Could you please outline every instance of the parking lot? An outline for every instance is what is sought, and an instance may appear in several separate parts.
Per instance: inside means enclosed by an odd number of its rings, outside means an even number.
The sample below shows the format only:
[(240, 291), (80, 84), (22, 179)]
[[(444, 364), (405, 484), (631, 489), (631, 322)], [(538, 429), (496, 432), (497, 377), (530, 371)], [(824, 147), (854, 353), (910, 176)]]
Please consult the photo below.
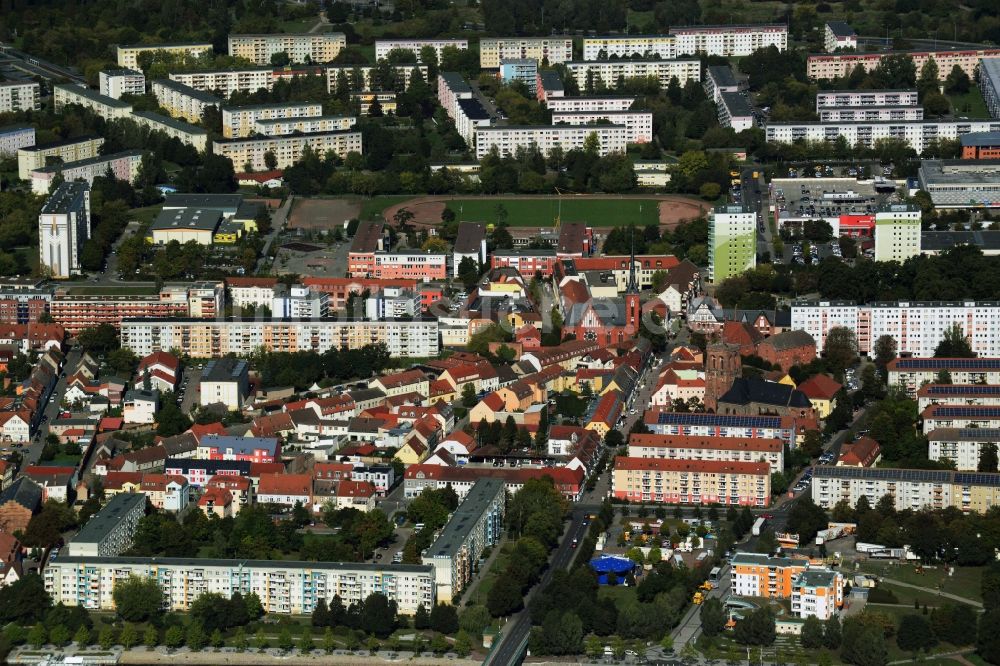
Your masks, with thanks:
[(796, 220), (823, 219), (835, 219), (845, 215), (872, 215), (881, 206), (902, 201), (893, 181), (859, 181), (853, 178), (824, 178), (814, 179), (788, 178), (772, 180), (773, 203), (778, 209), (779, 226)]
[[(796, 265), (817, 264), (825, 258), (830, 257), (843, 258), (838, 241), (834, 240), (826, 243), (809, 243), (807, 248), (800, 242), (785, 243), (782, 263)], [(804, 254), (808, 249), (809, 255)]]

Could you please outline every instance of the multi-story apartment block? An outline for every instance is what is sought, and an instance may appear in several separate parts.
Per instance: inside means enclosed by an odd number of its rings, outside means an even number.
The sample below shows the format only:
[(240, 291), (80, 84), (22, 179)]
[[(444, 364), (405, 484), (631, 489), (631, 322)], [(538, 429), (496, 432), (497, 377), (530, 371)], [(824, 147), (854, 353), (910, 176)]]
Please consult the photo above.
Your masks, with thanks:
[(146, 497), (143, 493), (119, 493), (114, 495), (104, 507), (89, 519), (77, 535), (71, 540), (66, 549), (68, 555), (79, 557), (115, 557), (129, 549), (133, 544), (139, 521), (145, 515)]
[(737, 205), (717, 206), (709, 216), (709, 234), (708, 238), (709, 252), (709, 282), (720, 283), (728, 278), (742, 274), (756, 265), (756, 238), (757, 212), (749, 206)]
[(830, 21), (825, 24), (824, 35), (824, 48), (827, 53), (833, 53), (841, 49), (857, 49), (857, 35), (853, 28), (847, 23), (843, 21)]
[(345, 131), (355, 127), (358, 118), (351, 116), (340, 116), (330, 115), (287, 119), (258, 119), (254, 125), (255, 133), (266, 136), (285, 136), (296, 133), (307, 134), (325, 133), (337, 131)]
[(919, 107), (919, 92), (915, 89), (884, 89), (882, 90), (821, 90), (816, 93), (816, 111), (819, 112), (825, 108), (860, 108), (883, 107)]
[(438, 100), (450, 118), (455, 119), (458, 112), (458, 101), (464, 99), (469, 100), (473, 98), (472, 89), (460, 74), (456, 72), (439, 72), (437, 82)]
[(18, 149), (18, 174), (20, 179), (29, 181), (32, 171), (46, 166), (49, 158), (57, 158), (64, 163), (82, 160), (97, 156), (104, 141), (103, 137), (91, 136), (85, 136), (62, 142), (27, 147)]
[(404, 475), (404, 498), (411, 499), (418, 496), (425, 488), (440, 489), (450, 487), (454, 490), (460, 501), (464, 499), (476, 482), (485, 478), (503, 479), (507, 492), (512, 495), (517, 494), (528, 480), (548, 477), (552, 479), (557, 490), (569, 501), (576, 501), (580, 498), (585, 480), (584, 471), (580, 468), (557, 467), (547, 468), (499, 468), (464, 466), (451, 467), (431, 464), (417, 464), (408, 466)]
[[(384, 88), (388, 82), (380, 80), (379, 69), (372, 66), (332, 66), (326, 68), (328, 92), (335, 93), (342, 84), (352, 93), (359, 93)], [(428, 70), (427, 65), (409, 64), (390, 66), (395, 92), (401, 92), (408, 88), (414, 72), (419, 72), (422, 78), (427, 82)]]
[(949, 460), (954, 463), (956, 469), (960, 471), (977, 471), (980, 457), (984, 447), (1000, 445), (1000, 430), (985, 428), (935, 428), (927, 433), (928, 445), (928, 459), (936, 461)]
[(788, 26), (784, 24), (763, 24), (761, 25), (720, 25), (672, 26), (670, 32), (676, 39), (676, 51), (677, 55), (700, 54), (729, 57), (747, 56), (757, 50), (774, 46), (780, 51), (786, 50), (788, 42)]
[(945, 139), (956, 140), (965, 134), (1000, 131), (1000, 121), (978, 120), (916, 120), (912, 121), (888, 121), (823, 123), (810, 121), (770, 123), (766, 126), (765, 137), (769, 143), (792, 143), (800, 140), (832, 142), (843, 136), (849, 145), (859, 144), (870, 147), (882, 139), (901, 139), (911, 148), (919, 153), (932, 141)]
[(263, 306), (270, 308), (277, 283), (277, 278), (271, 277), (228, 277), (226, 283), (229, 293), (229, 300), (234, 307), (242, 309), (250, 307), (257, 308)]
[(995, 57), (984, 58), (980, 61), (979, 74), (979, 84), (988, 112), (992, 118), (1000, 118), (1000, 56)]
[[(229, 356), (209, 361), (201, 374), (199, 389), (199, 401), (202, 406), (221, 404), (231, 411), (239, 411), (250, 394), (249, 375), (249, 365), (247, 361)], [(206, 459), (235, 459), (251, 458), (253, 462), (273, 462), (278, 452), (273, 444), (253, 441), (245, 444), (241, 441), (228, 440), (224, 443), (214, 442), (200, 449), (196, 457)], [(260, 456), (270, 456), (271, 460), (261, 460)]]
[(538, 271), (545, 277), (551, 277), (554, 273), (555, 267), (559, 260), (554, 249), (526, 249), (522, 250), (496, 250), (490, 254), (490, 264), (493, 269), (510, 267), (516, 269), (522, 275), (535, 275)]
[(484, 69), (498, 69), (503, 60), (524, 59), (533, 59), (538, 64), (545, 62), (551, 65), (565, 62), (572, 59), (573, 44), (571, 37), (563, 36), (553, 36), (549, 37), (515, 37), (485, 38), (481, 39), (479, 44), (480, 56), (480, 67)]
[(261, 89), (270, 90), (273, 84), (272, 69), (266, 67), (235, 70), (224, 70), (178, 73), (169, 73), (169, 79), (203, 92), (210, 92), (227, 99), (234, 92), (253, 93)]
[(413, 317), (419, 315), (421, 311), (421, 301), (420, 294), (414, 290), (396, 287), (385, 287), (368, 297), (365, 302), (365, 316), (369, 319), (397, 319), (403, 317)]
[(357, 103), (361, 115), (371, 115), (373, 107), (377, 106), (381, 111), (382, 115), (394, 115), (397, 107), (397, 92), (393, 91), (365, 91), (351, 94), (351, 101)]
[(578, 111), (574, 112), (552, 112), (552, 125), (566, 124), (576, 126), (594, 125), (600, 121), (606, 121), (613, 125), (620, 125), (626, 127), (626, 142), (634, 144), (647, 143), (652, 140), (653, 126), (652, 113), (635, 111)]
[(345, 33), (336, 32), (319, 32), (299, 34), (231, 34), (228, 38), (228, 55), (245, 59), (259, 65), (270, 65), (272, 56), (281, 53), (286, 53), (291, 63), (324, 63), (333, 61), (347, 44)]
[(701, 68), (700, 61), (693, 59), (675, 59), (673, 60), (650, 60), (636, 61), (628, 60), (606, 61), (572, 61), (567, 64), (568, 73), (575, 79), (579, 89), (583, 91), (602, 84), (610, 89), (616, 88), (619, 81), (634, 78), (652, 77), (657, 79), (662, 90), (666, 89), (672, 79), (676, 79), (682, 87), (689, 81), (701, 82)]
[(612, 477), (612, 492), (614, 497), (624, 501), (755, 506), (766, 507), (770, 500), (770, 465), (766, 463), (750, 463), (744, 462), (679, 460), (655, 458), (635, 458), (618, 456), (615, 461)]
[(252, 321), (228, 320), (206, 321), (190, 319), (131, 319), (122, 322), (122, 345), (143, 356), (156, 351), (176, 350), (198, 358), (220, 357), (230, 354), (246, 356), (258, 348), (289, 352), (309, 350), (320, 352), (333, 348), (357, 349), (369, 344), (384, 342), (393, 357), (433, 357), (439, 352), (439, 334), (437, 320), (394, 321), (309, 320), (305, 321), (267, 320)]
[(456, 111), (453, 119), (458, 133), (470, 147), (474, 145), (476, 132), (480, 129), (488, 127), (492, 124), (491, 116), (477, 99), (458, 99)]
[[(932, 358), (930, 354), (916, 354), (912, 357), (894, 359), (887, 365), (888, 381), (889, 386), (902, 386), (911, 397), (916, 397), (919, 387), (934, 382), (941, 373), (950, 375), (953, 383), (963, 385), (975, 384), (984, 385), (1000, 385), (1000, 359), (996, 353), (980, 351), (978, 358)], [(981, 327), (993, 326), (1000, 311), (976, 310), (971, 302), (969, 313)], [(951, 324), (947, 319), (938, 325), (943, 329), (947, 329)], [(902, 312), (907, 310), (905, 303), (899, 303)], [(951, 316), (961, 318), (961, 313), (951, 312)], [(956, 308), (962, 304), (955, 304)]]
[(221, 109), (222, 99), (212, 94), (197, 90), (191, 87), (169, 79), (159, 79), (152, 82), (151, 89), (160, 106), (167, 110), (171, 116), (183, 118), (191, 122), (201, 122), (206, 109), (211, 106)]
[(422, 563), (434, 567), (437, 599), (441, 603), (451, 603), (472, 579), (478, 559), (486, 548), (494, 546), (502, 537), (506, 498), (504, 482), (500, 479), (484, 478), (475, 483), (435, 540), (422, 556)]
[(270, 305), (272, 316), (276, 318), (318, 318), (327, 316), (329, 308), (329, 296), (325, 292), (312, 290), (306, 286), (299, 284), (288, 286), (280, 284), (275, 286)]
[(982, 58), (1000, 57), (1000, 48), (977, 48), (971, 49), (917, 51), (890, 51), (862, 53), (813, 54), (807, 57), (807, 74), (810, 79), (819, 80), (840, 78), (848, 75), (860, 64), (867, 73), (871, 71), (886, 57), (893, 55), (907, 55), (913, 60), (917, 72), (920, 72), (928, 60), (933, 59), (938, 67), (939, 79), (943, 83), (956, 64), (971, 78), (975, 77), (976, 70)]
[(442, 280), (447, 278), (447, 254), (441, 253), (426, 252), (419, 250), (400, 250), (391, 252), (375, 252), (374, 257), (374, 263), (370, 274), (352, 274), (353, 277), (373, 277), (377, 279), (412, 279), (421, 281)]
[(644, 421), (646, 426), (653, 434), (686, 435), (705, 437), (733, 437), (753, 439), (771, 439), (775, 438), (787, 443), (794, 443), (796, 435), (795, 420), (790, 417), (766, 416), (751, 416), (716, 414), (693, 414), (654, 409), (645, 411)]
[(544, 156), (557, 147), (566, 152), (583, 149), (588, 137), (596, 136), (599, 145), (598, 154), (604, 156), (613, 153), (625, 153), (627, 144), (627, 127), (620, 125), (571, 126), (519, 126), (509, 125), (478, 128), (475, 132), (475, 138), (477, 159), (483, 159), (495, 146), (500, 156), (509, 156), (515, 154), (519, 148), (537, 147)]
[(148, 52), (163, 52), (175, 55), (185, 55), (195, 57), (205, 53), (210, 53), (213, 48), (211, 43), (166, 43), (162, 44), (138, 45), (121, 45), (117, 47), (117, 63), (120, 67), (135, 70), (140, 70), (139, 55)]
[[(857, 336), (859, 352), (874, 358), (875, 344), (880, 336), (889, 335), (897, 342), (898, 352), (919, 358), (894, 361), (903, 372), (912, 372), (925, 366), (929, 369), (913, 384), (913, 378), (905, 382), (915, 390), (923, 381), (932, 381), (940, 366), (961, 371), (965, 364), (970, 371), (959, 376), (952, 375), (954, 383), (977, 383), (979, 375), (973, 368), (989, 369), (989, 364), (976, 363), (985, 359), (970, 359), (970, 364), (931, 358), (948, 329), (957, 324), (962, 328), (974, 352), (983, 357), (1000, 357), (1000, 336), (995, 325), (1000, 312), (1000, 302), (919, 302), (905, 301), (858, 305), (852, 302), (836, 301), (796, 301), (791, 306), (791, 328), (808, 332), (816, 342), (818, 354), (822, 349), (830, 328), (843, 327), (853, 330)], [(1000, 383), (1000, 365), (998, 371), (987, 383)], [(890, 384), (897, 383), (890, 375)]]
[(123, 95), (141, 95), (145, 94), (146, 80), (143, 72), (126, 69), (113, 69), (111, 70), (102, 70), (99, 74), (99, 90), (102, 95), (119, 100)]
[(554, 113), (585, 112), (603, 112), (626, 111), (630, 109), (635, 102), (635, 98), (630, 96), (575, 96), (571, 97), (550, 97), (545, 102), (548, 110)]
[(152, 131), (161, 132), (193, 147), (203, 153), (207, 148), (208, 132), (204, 129), (181, 120), (177, 120), (157, 113), (145, 111), (135, 111), (128, 117), (131, 121)]
[(809, 568), (795, 575), (792, 580), (791, 609), (793, 615), (800, 618), (816, 617), (823, 622), (837, 615), (844, 604), (844, 596), (846, 585), (845, 577), (838, 571), (825, 569)]
[(556, 70), (541, 70), (537, 72), (536, 87), (536, 97), (538, 101), (546, 102), (552, 99), (565, 96), (565, 89), (562, 78)]
[(526, 58), (520, 59), (505, 59), (501, 61), (500, 68), (500, 77), (503, 82), (509, 84), (515, 82), (519, 82), (525, 85), (531, 95), (535, 97), (537, 90), (537, 78), (538, 64), (534, 59)]
[(731, 569), (732, 591), (735, 595), (749, 597), (760, 597), (778, 599), (790, 599), (793, 593), (793, 578), (804, 571), (810, 566), (808, 560), (803, 558), (772, 557), (765, 554), (738, 552), (731, 559)]
[(79, 273), (80, 267), (79, 257), (84, 241), (90, 238), (90, 193), (89, 184), (71, 181), (62, 183), (43, 205), (39, 217), (40, 267), (52, 277), (63, 278)]
[(400, 614), (413, 615), (420, 606), (426, 608), (434, 606), (435, 581), (433, 567), (422, 565), (393, 565), (261, 560), (223, 560), (202, 558), (78, 557), (58, 553), (53, 556), (44, 572), (46, 590), (57, 603), (94, 610), (114, 611), (113, 591), (116, 584), (133, 576), (154, 579), (163, 591), (165, 608), (172, 611), (187, 611), (196, 599), (205, 593), (216, 593), (228, 598), (238, 591), (244, 596), (255, 594), (261, 599), (265, 612), (276, 614), (310, 614), (320, 599), (330, 602), (336, 595), (347, 605), (361, 602), (374, 592), (383, 593), (396, 604)]
[(873, 506), (886, 495), (893, 499), (895, 510), (942, 509), (952, 507), (968, 512), (984, 513), (992, 507), (1000, 506), (1000, 474), (992, 473), (880, 468), (819, 466), (814, 469), (812, 500), (827, 511), (843, 500), (853, 507), (863, 495)]
[(421, 56), (421, 50), (425, 47), (430, 47), (435, 50), (438, 62), (442, 60), (442, 54), (445, 48), (454, 48), (458, 50), (468, 50), (468, 40), (464, 39), (392, 39), (388, 40), (375, 40), (375, 55), (376, 61), (387, 59), (391, 52), (397, 50), (409, 51), (415, 55), (419, 64)]
[(0, 156), (11, 156), (16, 155), (21, 148), (27, 148), (35, 145), (36, 137), (35, 127), (28, 125), (9, 125), (11, 126), (0, 127)]
[(95, 178), (106, 176), (110, 170), (116, 179), (130, 183), (134, 183), (140, 167), (143, 151), (139, 150), (132, 150), (119, 153), (98, 156), (77, 161), (41, 167), (32, 171), (30, 175), (32, 191), (38, 194), (46, 194), (58, 175), (66, 181), (84, 181), (91, 186)]
[(228, 139), (213, 142), (213, 153), (229, 158), (235, 167), (241, 169), (250, 164), (251, 170), (262, 171), (268, 168), (264, 156), (271, 152), (277, 159), (277, 168), (282, 169), (289, 167), (300, 159), (307, 145), (315, 153), (321, 155), (332, 152), (341, 158), (352, 152), (362, 153), (362, 135), (360, 131), (335, 131), (312, 134), (271, 137)]
[(12, 288), (5, 286), (0, 291), (0, 323), (25, 325), (31, 322), (37, 322), (43, 314), (48, 314), (50, 303), (52, 299), (52, 291), (46, 288), (16, 286)]
[(746, 462), (767, 462), (773, 471), (780, 471), (784, 469), (784, 443), (776, 438), (765, 438), (749, 439), (730, 437), (682, 435), (631, 434), (628, 443), (628, 456), (635, 458), (662, 458), (678, 460)]
[(918, 411), (922, 412), (931, 405), (999, 406), (1000, 406), (1000, 385), (975, 384), (971, 385), (931, 383), (920, 386), (916, 392)]
[(913, 204), (891, 204), (880, 208), (875, 214), (875, 223), (874, 248), (876, 261), (895, 261), (902, 262), (909, 258), (920, 254), (921, 222), (921, 209)]
[(71, 289), (57, 291), (50, 304), (50, 313), (54, 320), (65, 328), (68, 334), (74, 335), (85, 328), (104, 323), (119, 327), (124, 319), (142, 318), (147, 319), (161, 319), (181, 317), (214, 317), (223, 311), (224, 297), (224, 288), (221, 283), (204, 282), (185, 285), (165, 285), (158, 290), (153, 289), (147, 294), (126, 293), (115, 287), (109, 287), (101, 294), (90, 288), (83, 294)]
[(841, 107), (822, 107), (818, 112), (820, 122), (827, 123), (884, 121), (903, 121), (924, 120), (924, 109), (919, 106), (882, 106), (863, 108), (851, 107), (847, 108)]
[(210, 460), (227, 460), (248, 461), (252, 463), (269, 463), (279, 461), (280, 451), (280, 443), (276, 438), (205, 435), (199, 441), (195, 459)]
[(948, 428), (971, 429), (977, 428), (992, 429), (1000, 429), (1000, 405), (963, 405), (937, 404), (928, 406), (920, 414), (925, 434), (937, 428)]
[(717, 104), (721, 101), (721, 97), (723, 93), (735, 93), (739, 92), (739, 85), (732, 67), (728, 65), (713, 65), (707, 67), (705, 76), (704, 87), (709, 98)]
[(755, 126), (755, 121), (753, 109), (747, 98), (743, 94), (736, 92), (724, 92), (719, 95), (719, 101), (717, 105), (717, 112), (719, 124), (724, 127), (729, 127), (738, 132), (749, 129)]
[(675, 59), (677, 53), (675, 36), (668, 34), (659, 35), (631, 35), (587, 37), (583, 39), (582, 51), (583, 59), (589, 61), (630, 58), (636, 56), (646, 59)]
[(303, 103), (271, 104), (262, 105), (222, 107), (222, 131), (225, 138), (249, 137), (255, 130), (257, 121), (264, 120), (295, 119), (308, 117), (313, 118), (322, 116), (322, 103)]
[(32, 111), (40, 109), (40, 84), (33, 81), (0, 81), (0, 112)]

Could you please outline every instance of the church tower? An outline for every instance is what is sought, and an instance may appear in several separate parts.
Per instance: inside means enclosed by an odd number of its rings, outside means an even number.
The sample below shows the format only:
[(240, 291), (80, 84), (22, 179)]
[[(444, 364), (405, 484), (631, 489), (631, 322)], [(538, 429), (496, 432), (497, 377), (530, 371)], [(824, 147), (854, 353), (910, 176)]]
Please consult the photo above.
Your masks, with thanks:
[(629, 274), (626, 289), (625, 302), (628, 328), (633, 335), (638, 335), (641, 323), (641, 306), (639, 292), (636, 277), (636, 265), (634, 241), (634, 235), (635, 229), (633, 225), (631, 229), (631, 244), (630, 253)]
[(705, 396), (704, 403), (707, 409), (714, 412), (717, 408), (718, 399), (732, 387), (733, 383), (741, 374), (741, 360), (739, 346), (737, 345), (720, 342), (709, 344), (706, 350), (705, 383)]

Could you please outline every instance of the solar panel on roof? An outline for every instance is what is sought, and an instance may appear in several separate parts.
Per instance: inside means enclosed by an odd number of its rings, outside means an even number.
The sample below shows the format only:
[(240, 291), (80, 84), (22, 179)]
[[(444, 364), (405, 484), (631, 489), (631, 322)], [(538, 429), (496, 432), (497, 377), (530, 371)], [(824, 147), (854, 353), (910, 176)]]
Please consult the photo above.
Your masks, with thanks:
[(940, 369), (944, 368), (955, 369), (1000, 369), (1000, 358), (945, 359), (923, 358), (912, 358), (908, 359), (898, 359), (897, 368), (902, 369)]
[(958, 431), (959, 437), (966, 438), (980, 438), (986, 441), (1000, 439), (1000, 429), (988, 428), (963, 428)]
[(989, 395), (1000, 394), (1000, 385), (933, 385), (928, 388), (928, 393), (933, 394), (968, 395)]
[(661, 425), (715, 426), (730, 427), (780, 428), (781, 423), (780, 417), (735, 415), (664, 412), (660, 412), (657, 417), (657, 423)]
[(996, 406), (967, 406), (939, 405), (932, 410), (932, 417), (936, 418), (941, 417), (975, 417), (986, 418), (993, 417), (995, 418), (1000, 417), (1000, 405)]

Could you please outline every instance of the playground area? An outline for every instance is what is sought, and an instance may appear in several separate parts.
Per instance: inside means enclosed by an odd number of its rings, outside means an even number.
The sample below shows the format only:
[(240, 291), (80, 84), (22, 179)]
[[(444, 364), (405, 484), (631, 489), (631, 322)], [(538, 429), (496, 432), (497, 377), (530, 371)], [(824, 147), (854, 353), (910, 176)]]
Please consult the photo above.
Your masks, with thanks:
[(564, 196), (543, 195), (539, 196), (509, 196), (467, 197), (455, 196), (417, 197), (391, 205), (383, 211), (383, 218), (390, 222), (402, 207), (414, 214), (413, 223), (417, 226), (433, 227), (440, 223), (442, 214), (446, 208), (454, 212), (458, 221), (479, 221), (495, 224), (503, 214), (511, 227), (542, 227), (555, 225), (556, 220), (582, 222), (594, 227), (610, 227), (633, 224), (642, 226), (655, 224), (671, 228), (683, 221), (695, 219), (707, 213), (711, 206), (699, 200), (681, 196), (655, 195), (574, 195)]

